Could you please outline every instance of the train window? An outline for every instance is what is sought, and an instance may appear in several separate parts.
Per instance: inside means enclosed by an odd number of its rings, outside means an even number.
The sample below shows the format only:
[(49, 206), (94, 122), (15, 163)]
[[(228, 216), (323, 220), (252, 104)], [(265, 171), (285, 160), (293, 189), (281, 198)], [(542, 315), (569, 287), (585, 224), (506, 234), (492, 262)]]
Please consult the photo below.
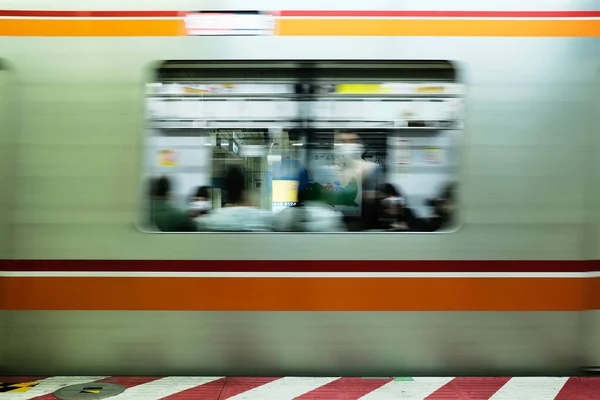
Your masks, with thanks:
[(456, 82), (456, 71), (449, 62), (166, 62), (158, 70), (154, 81), (147, 85), (144, 181), (144, 224), (146, 230), (158, 232), (332, 232), (344, 231), (403, 232), (441, 232), (453, 230), (457, 225), (456, 191), (462, 127), (463, 87)]

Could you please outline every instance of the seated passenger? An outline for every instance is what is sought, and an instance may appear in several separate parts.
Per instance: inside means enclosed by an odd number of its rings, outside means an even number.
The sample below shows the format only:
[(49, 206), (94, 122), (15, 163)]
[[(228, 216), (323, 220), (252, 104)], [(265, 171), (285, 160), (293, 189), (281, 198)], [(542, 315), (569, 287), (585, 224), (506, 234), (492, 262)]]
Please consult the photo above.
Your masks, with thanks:
[(298, 195), (298, 202), (296, 206), (285, 209), (274, 218), (274, 229), (278, 231), (287, 232), (335, 232), (344, 231), (343, 215), (332, 207), (322, 201), (310, 200), (306, 198), (306, 191), (304, 190), (308, 184), (308, 177), (303, 169), (299, 180)]
[(195, 226), (193, 222), (186, 213), (186, 212), (175, 207), (170, 201), (170, 196), (171, 184), (168, 178), (163, 176), (153, 181), (151, 189), (151, 221), (159, 231), (166, 232), (188, 232), (195, 231)]
[(225, 176), (225, 188), (227, 201), (223, 208), (213, 210), (212, 212), (201, 217), (196, 220), (198, 229), (204, 231), (221, 231), (226, 232), (249, 231), (270, 231), (272, 227), (272, 212), (257, 208), (248, 203), (245, 187), (245, 176), (243, 171), (237, 167), (230, 167)]
[(196, 218), (201, 216), (207, 213), (211, 210), (212, 206), (211, 198), (210, 193), (210, 188), (207, 186), (202, 186), (197, 188), (192, 195), (189, 200), (189, 213), (192, 218)]
[(381, 189), (382, 200), (381, 201), (381, 227), (387, 230), (421, 232), (432, 232), (439, 229), (438, 219), (434, 216), (429, 218), (421, 218), (406, 204), (406, 200), (395, 186), (387, 182)]
[(386, 183), (381, 190), (381, 227), (386, 230), (393, 229), (391, 230), (408, 229), (405, 218), (405, 200), (397, 189), (391, 183)]
[(454, 211), (454, 195), (455, 187), (454, 183), (447, 183), (442, 189), (440, 196), (427, 200), (427, 204), (432, 210), (431, 216), (424, 218), (419, 217), (408, 207), (403, 207), (403, 217), (410, 231), (421, 232), (435, 232), (449, 227), (452, 223), (452, 219)]
[(430, 218), (432, 229), (436, 231), (442, 229), (447, 229), (452, 225), (456, 206), (455, 205), (455, 196), (456, 186), (454, 182), (448, 182), (443, 186), (439, 196), (436, 198), (428, 200), (428, 204), (433, 210), (433, 216)]

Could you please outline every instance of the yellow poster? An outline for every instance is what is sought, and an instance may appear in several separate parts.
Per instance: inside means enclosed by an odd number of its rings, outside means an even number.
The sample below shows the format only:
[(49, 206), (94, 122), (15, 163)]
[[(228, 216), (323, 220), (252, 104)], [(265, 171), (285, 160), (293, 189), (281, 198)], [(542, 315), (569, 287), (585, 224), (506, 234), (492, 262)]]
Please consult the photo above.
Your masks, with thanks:
[(417, 88), (417, 93), (422, 94), (442, 94), (446, 92), (446, 88), (442, 86), (441, 86), (422, 85)]
[(284, 203), (297, 202), (298, 196), (298, 189), (299, 183), (295, 180), (272, 180), (272, 194), (273, 202), (282, 202)]
[(159, 151), (159, 165), (162, 166), (177, 166), (178, 164), (175, 151), (170, 149), (163, 149)]
[(443, 149), (439, 148), (426, 148), (426, 162), (429, 164), (441, 164), (443, 161)]
[(336, 86), (336, 92), (343, 94), (378, 94), (391, 93), (391, 89), (380, 84), (340, 84)]

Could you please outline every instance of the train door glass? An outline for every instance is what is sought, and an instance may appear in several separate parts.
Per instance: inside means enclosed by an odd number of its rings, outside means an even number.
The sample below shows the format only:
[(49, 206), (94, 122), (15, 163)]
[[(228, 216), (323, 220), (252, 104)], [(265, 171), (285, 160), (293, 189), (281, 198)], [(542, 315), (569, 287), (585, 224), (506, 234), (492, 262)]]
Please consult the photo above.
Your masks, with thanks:
[[(15, 93), (14, 76), (11, 70), (7, 69), (0, 59), (0, 189), (0, 259), (9, 259), (13, 257), (13, 250), (14, 240), (13, 235), (14, 211), (15, 153), (16, 130), (14, 125), (18, 122), (14, 119), (15, 111)], [(9, 323), (9, 312), (4, 310), (6, 305), (3, 293), (7, 293), (6, 280), (0, 279), (0, 341), (5, 344), (9, 341), (8, 329)], [(0, 369), (4, 369), (7, 365), (7, 359), (5, 349), (9, 346), (1, 346), (0, 351)]]
[[(450, 63), (373, 63), (294, 62), (252, 63), (179, 63), (164, 63), (155, 81), (147, 85), (147, 126), (145, 138), (144, 182), (154, 182), (144, 212), (145, 229), (152, 231), (298, 231), (447, 231), (456, 227), (455, 195), (461, 135), (462, 87), (456, 83), (455, 72)], [(290, 208), (295, 209), (304, 205), (304, 224), (290, 223)], [(316, 222), (339, 218), (339, 224), (310, 223), (310, 212), (324, 216)], [(169, 218), (179, 223), (167, 223), (161, 217), (168, 194)], [(243, 211), (218, 209), (243, 206), (247, 221), (234, 217)], [(238, 171), (237, 188), (244, 188), (242, 196), (231, 186)]]

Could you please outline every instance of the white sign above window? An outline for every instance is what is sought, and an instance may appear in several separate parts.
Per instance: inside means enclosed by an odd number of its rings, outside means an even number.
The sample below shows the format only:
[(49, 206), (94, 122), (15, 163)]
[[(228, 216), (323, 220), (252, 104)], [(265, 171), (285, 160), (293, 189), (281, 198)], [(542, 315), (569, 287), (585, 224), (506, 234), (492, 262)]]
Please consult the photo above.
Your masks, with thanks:
[(273, 35), (275, 28), (275, 17), (271, 14), (240, 12), (241, 13), (229, 12), (201, 12), (197, 13), (189, 13), (184, 17), (185, 28), (188, 35), (221, 36), (236, 36)]

